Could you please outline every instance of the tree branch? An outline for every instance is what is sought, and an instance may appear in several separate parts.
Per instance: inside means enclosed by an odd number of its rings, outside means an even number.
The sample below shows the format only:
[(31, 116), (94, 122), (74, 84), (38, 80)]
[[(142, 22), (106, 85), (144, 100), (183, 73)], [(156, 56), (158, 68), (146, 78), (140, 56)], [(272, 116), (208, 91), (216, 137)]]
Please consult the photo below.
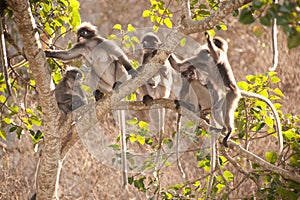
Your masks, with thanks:
[[(291, 171), (286, 170), (269, 163), (253, 153), (248, 151), (241, 146), (235, 143), (230, 140), (231, 141), (228, 141), (229, 148), (233, 149), (235, 152), (239, 153), (244, 156), (248, 159), (255, 163), (259, 164), (262, 167), (267, 170), (269, 170), (280, 175), (285, 178), (288, 179), (292, 180), (298, 183), (300, 183), (300, 176), (295, 173), (294, 173)], [(220, 135), (220, 138), (222, 139), (225, 137), (222, 135)]]
[(51, 71), (46, 61), (46, 58), (41, 45), (33, 16), (31, 12), (30, 4), (28, 0), (11, 0), (7, 2), (12, 9), (14, 16), (14, 20), (18, 27), (24, 50), (25, 50), (25, 55), (28, 61), (34, 77), (39, 95), (39, 100), (43, 111), (44, 133), (44, 149), (42, 150), (42, 154), (38, 176), (37, 193), (39, 199), (52, 199), (55, 190), (56, 176), (58, 169), (58, 162), (60, 159), (61, 132), (59, 131), (61, 114), (58, 109), (54, 93), (51, 87), (52, 82), (51, 75)]
[[(213, 29), (215, 25), (219, 24), (226, 16), (236, 10), (242, 6), (252, 2), (252, 0), (231, 0), (227, 1), (222, 1), (219, 6), (219, 9), (208, 17), (201, 21), (192, 21), (192, 19), (188, 16), (183, 16), (180, 18), (185, 20), (181, 23), (180, 29), (179, 31), (185, 34), (191, 34), (205, 31), (206, 30)], [(188, 5), (185, 3), (181, 5)], [(185, 11), (185, 15), (186, 13), (186, 9), (184, 9)]]

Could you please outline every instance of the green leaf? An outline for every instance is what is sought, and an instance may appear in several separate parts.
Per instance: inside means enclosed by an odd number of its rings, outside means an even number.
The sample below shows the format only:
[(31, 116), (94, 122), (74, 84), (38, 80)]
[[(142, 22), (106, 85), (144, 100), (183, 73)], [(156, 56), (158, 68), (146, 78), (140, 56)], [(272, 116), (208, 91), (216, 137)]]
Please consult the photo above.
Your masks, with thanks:
[(144, 10), (143, 14), (141, 15), (145, 18), (151, 16), (153, 13), (149, 10)]
[(268, 98), (269, 95), (266, 89), (265, 89), (261, 91), (260, 90), (259, 94), (267, 98)]
[(0, 95), (0, 102), (3, 103), (6, 101), (6, 97), (2, 95)]
[(12, 120), (11, 122), (11, 119), (7, 118), (4, 118), (3, 121), (7, 124), (11, 124)]
[(14, 126), (10, 128), (9, 132), (14, 132), (17, 128), (17, 126)]
[(115, 24), (113, 27), (113, 29), (120, 30), (122, 30), (122, 25), (120, 24)]
[(227, 181), (232, 181), (234, 178), (233, 174), (229, 171), (226, 170), (226, 172), (225, 170), (223, 174), (225, 178)]
[(278, 187), (277, 189), (276, 187), (276, 192), (283, 198), (281, 199), (296, 200), (298, 199), (298, 197), (297, 193), (293, 192), (295, 191), (288, 190), (282, 187)]
[(186, 38), (182, 38), (180, 41), (180, 46), (184, 47), (186, 44)]
[(273, 119), (272, 118), (268, 116), (268, 117), (265, 118), (264, 122), (271, 128), (273, 128)]
[(255, 82), (255, 81), (257, 77), (253, 75), (247, 75), (246, 78), (247, 81), (251, 82)]
[(134, 177), (132, 176), (130, 177), (128, 177), (128, 183), (131, 184), (133, 183)]
[(187, 128), (193, 128), (195, 124), (194, 123), (193, 121), (187, 121), (186, 123), (185, 121), (184, 127)]
[(4, 140), (6, 140), (6, 131), (1, 129), (0, 130), (0, 137)]
[(300, 34), (299, 32), (295, 32), (297, 33), (291, 34), (288, 36), (288, 47), (289, 49), (294, 48), (300, 45)]
[(108, 39), (111, 40), (116, 40), (117, 38), (118, 37), (114, 34), (112, 34), (108, 36)]
[(265, 26), (271, 26), (272, 24), (272, 19), (270, 15), (265, 15), (267, 16), (261, 17), (259, 19), (260, 23)]
[(131, 41), (133, 41), (137, 43), (138, 45), (140, 43), (139, 39), (135, 36), (132, 36), (131, 39)]
[(145, 137), (140, 135), (137, 135), (136, 138), (139, 143), (143, 145), (145, 144)]
[(269, 163), (273, 164), (277, 161), (278, 157), (276, 152), (266, 152), (266, 159)]
[(153, 30), (154, 32), (158, 32), (159, 26), (155, 24), (154, 26), (153, 24)]
[(250, 9), (246, 8), (247, 9), (243, 9), (240, 15), (239, 21), (243, 24), (250, 24), (254, 22), (255, 20)]
[(167, 189), (175, 190), (177, 190), (181, 189), (182, 186), (179, 184), (175, 184), (177, 185), (171, 186)]
[(130, 125), (134, 125), (138, 123), (138, 120), (135, 116), (135, 118), (131, 120), (127, 120), (126, 123)]
[(19, 113), (19, 107), (17, 106), (13, 106), (9, 108), (11, 109), (10, 110), (15, 113)]
[(279, 77), (275, 76), (272, 76), (271, 79), (272, 84), (273, 83), (277, 83), (281, 81)]
[(148, 129), (148, 125), (149, 126), (147, 122), (143, 121), (140, 121), (139, 123), (139, 127), (142, 128)]
[(272, 91), (279, 96), (284, 97), (286, 96), (281, 92), (282, 91), (278, 88), (276, 88)]
[(247, 92), (249, 84), (248, 83), (244, 81), (241, 81), (237, 83), (238, 87), (243, 90), (246, 90)]
[(171, 20), (169, 19), (171, 18), (165, 18), (164, 20), (164, 24), (169, 28), (171, 29), (173, 25)]
[(128, 32), (135, 32), (137, 30), (130, 24), (128, 24), (127, 29)]

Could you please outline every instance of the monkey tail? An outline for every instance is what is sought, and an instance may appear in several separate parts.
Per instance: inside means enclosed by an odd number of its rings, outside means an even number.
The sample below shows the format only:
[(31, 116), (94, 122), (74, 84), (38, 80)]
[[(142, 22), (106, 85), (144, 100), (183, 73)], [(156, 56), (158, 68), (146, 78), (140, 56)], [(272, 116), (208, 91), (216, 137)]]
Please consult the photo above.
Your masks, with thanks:
[(265, 97), (256, 93), (246, 91), (242, 90), (241, 91), (241, 95), (246, 97), (250, 97), (259, 99), (265, 102), (270, 107), (275, 118), (276, 124), (276, 128), (278, 133), (279, 151), (279, 155), (281, 155), (283, 148), (283, 138), (282, 134), (281, 125), (278, 113), (276, 110), (276, 109), (271, 101)]

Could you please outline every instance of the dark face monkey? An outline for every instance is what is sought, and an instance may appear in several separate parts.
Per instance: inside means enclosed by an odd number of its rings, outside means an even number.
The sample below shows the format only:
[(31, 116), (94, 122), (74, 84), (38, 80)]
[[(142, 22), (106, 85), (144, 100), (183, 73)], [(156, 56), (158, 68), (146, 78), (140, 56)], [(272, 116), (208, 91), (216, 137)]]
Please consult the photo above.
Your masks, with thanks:
[(92, 68), (91, 75), (91, 81), (90, 86), (93, 91), (100, 90), (93, 93), (97, 94), (98, 98), (102, 96), (103, 93), (108, 93), (113, 89), (117, 89), (117, 86), (122, 82), (128, 80), (128, 73), (134, 77), (138, 74), (132, 67), (128, 58), (121, 48), (114, 42), (97, 35), (97, 28), (89, 23), (82, 23), (77, 32), (77, 43), (71, 48), (67, 50), (49, 50), (45, 51), (47, 57), (55, 58), (63, 60), (69, 60), (81, 57), (84, 57), (87, 65)]
[(82, 73), (79, 69), (75, 68), (71, 68), (67, 69), (62, 79), (56, 87), (55, 90), (55, 95), (58, 105), (59, 109), (66, 114), (73, 111), (87, 103), (86, 98), (83, 91), (80, 86), (80, 81), (82, 78)]

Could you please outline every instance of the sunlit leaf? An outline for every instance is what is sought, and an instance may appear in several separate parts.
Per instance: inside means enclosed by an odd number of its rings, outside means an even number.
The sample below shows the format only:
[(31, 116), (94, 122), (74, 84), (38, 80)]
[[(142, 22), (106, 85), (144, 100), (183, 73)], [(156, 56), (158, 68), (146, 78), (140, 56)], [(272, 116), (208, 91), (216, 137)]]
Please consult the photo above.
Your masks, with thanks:
[(182, 186), (180, 184), (176, 184), (173, 186), (168, 187), (168, 189), (177, 190), (181, 189)]
[(272, 118), (268, 116), (268, 117), (265, 118), (264, 122), (271, 128), (273, 128), (273, 123), (274, 123)]
[(182, 38), (180, 41), (180, 46), (184, 47), (186, 44), (186, 38)]
[(113, 29), (120, 30), (122, 30), (122, 25), (120, 24), (115, 24), (113, 27)]
[(276, 152), (266, 152), (266, 159), (269, 163), (273, 164), (277, 161), (278, 157)]
[(140, 135), (137, 135), (136, 138), (139, 143), (143, 145), (145, 144), (145, 137)]
[(244, 81), (241, 81), (237, 83), (238, 87), (243, 90), (247, 90), (246, 91), (248, 90), (248, 86), (249, 84), (248, 83)]
[(171, 29), (173, 25), (171, 20), (169, 19), (171, 18), (165, 18), (164, 20), (164, 24), (169, 28)]
[(3, 103), (6, 101), (6, 97), (2, 95), (0, 95), (0, 102)]
[(129, 139), (131, 143), (134, 143), (137, 139), (136, 135), (132, 133), (131, 132)]
[(278, 88), (276, 88), (272, 91), (279, 96), (284, 97), (286, 96), (281, 92), (282, 91)]
[(280, 78), (276, 76), (272, 76), (271, 78), (271, 82), (274, 83), (276, 83), (280, 82)]
[(130, 24), (128, 24), (127, 31), (130, 32), (135, 32), (137, 30)]
[(148, 10), (144, 10), (143, 14), (141, 15), (145, 18), (148, 17), (153, 14), (152, 12)]
[(149, 126), (147, 122), (143, 121), (140, 121), (139, 123), (139, 127), (142, 128), (148, 129), (148, 125)]
[(138, 123), (138, 120), (135, 116), (135, 118), (131, 120), (127, 120), (126, 123), (130, 125), (133, 125)]
[(3, 121), (7, 124), (11, 124), (12, 120), (11, 122), (11, 119), (7, 118), (4, 118)]
[(0, 130), (0, 137), (4, 140), (6, 140), (6, 131), (5, 131), (1, 129)]

